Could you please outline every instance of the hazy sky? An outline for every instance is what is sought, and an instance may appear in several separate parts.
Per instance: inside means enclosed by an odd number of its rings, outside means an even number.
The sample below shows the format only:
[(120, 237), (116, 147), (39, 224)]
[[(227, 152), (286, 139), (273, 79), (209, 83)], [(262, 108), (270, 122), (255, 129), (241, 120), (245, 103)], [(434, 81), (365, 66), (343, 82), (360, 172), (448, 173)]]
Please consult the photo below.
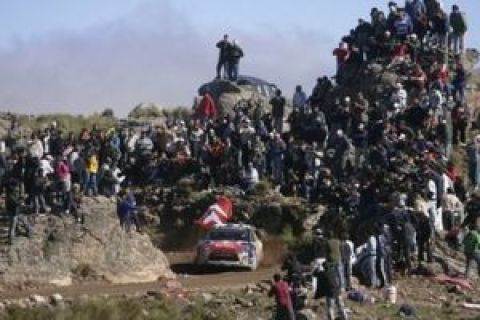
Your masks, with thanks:
[[(310, 89), (317, 76), (332, 73), (334, 62), (331, 51), (341, 36), (354, 26), (359, 17), (368, 17), (370, 9), (375, 6), (385, 9), (387, 1), (361, 0), (328, 1), (324, 0), (298, 0), (294, 1), (256, 0), (229, 1), (221, 0), (90, 0), (69, 1), (60, 0), (17, 0), (0, 1), (0, 109), (34, 113), (59, 111), (81, 113), (100, 111), (109, 106), (123, 116), (139, 102), (156, 102), (165, 106), (190, 105), (199, 85), (213, 78), (217, 54), (214, 44), (226, 32), (239, 40), (246, 54), (241, 64), (241, 73), (259, 76), (276, 83), (289, 95), (297, 83)], [(480, 12), (480, 0), (443, 1), (447, 7), (456, 2), (467, 13), (470, 27), (467, 45), (480, 48), (480, 23), (472, 14)]]

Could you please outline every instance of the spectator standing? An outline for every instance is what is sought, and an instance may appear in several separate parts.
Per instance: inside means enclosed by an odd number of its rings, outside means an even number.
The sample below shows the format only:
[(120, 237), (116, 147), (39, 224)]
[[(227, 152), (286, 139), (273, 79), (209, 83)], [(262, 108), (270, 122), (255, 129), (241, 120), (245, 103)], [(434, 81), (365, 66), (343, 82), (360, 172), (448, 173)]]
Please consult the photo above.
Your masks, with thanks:
[(342, 41), (340, 43), (338, 48), (334, 49), (333, 54), (335, 57), (336, 55), (337, 63), (337, 73), (342, 69), (348, 60), (350, 55), (350, 52), (348, 48), (346, 43)]
[(270, 103), (272, 107), (273, 127), (274, 127), (277, 133), (282, 134), (283, 130), (283, 123), (285, 111), (286, 101), (282, 94), (281, 90), (277, 89), (275, 93), (275, 95), (270, 101)]
[(304, 113), (307, 102), (307, 96), (305, 92), (303, 91), (302, 86), (298, 85), (295, 90), (292, 101), (293, 109), (301, 113)]
[(9, 220), (9, 229), (8, 234), (9, 238), (9, 243), (12, 244), (16, 236), (17, 232), (17, 227), (21, 226), (29, 237), (31, 232), (31, 227), (25, 217), (20, 212), (23, 200), (22, 189), (21, 184), (18, 179), (14, 178), (10, 178), (6, 186), (6, 209), (8, 214)]
[(468, 28), (467, 22), (465, 14), (461, 12), (458, 5), (453, 5), (449, 20), (451, 28), (450, 41), (450, 48), (454, 54), (464, 54), (464, 38)]
[(465, 273), (465, 277), (468, 278), (470, 277), (471, 269), (474, 264), (476, 264), (478, 269), (478, 274), (480, 277), (480, 234), (479, 230), (478, 221), (466, 235), (463, 241), (464, 247), (464, 253), (467, 261)]
[[(222, 40), (217, 43), (216, 46), (219, 50), (219, 56), (217, 65), (216, 70), (217, 75), (217, 79), (222, 79), (226, 78), (229, 73), (228, 56), (231, 45), (228, 34), (225, 34)], [(222, 69), (223, 71), (223, 76), (222, 73)]]
[(229, 80), (232, 81), (237, 81), (239, 73), (239, 67), (241, 58), (245, 57), (244, 56), (244, 53), (237, 40), (233, 40), (232, 44), (229, 49), (228, 59), (229, 73)]
[(96, 154), (91, 154), (87, 160), (86, 167), (86, 171), (87, 175), (86, 180), (85, 193), (88, 197), (89, 196), (91, 191), (95, 197), (98, 194), (97, 177), (99, 166), (98, 160)]
[(281, 274), (275, 274), (273, 278), (273, 283), (268, 296), (275, 296), (276, 306), (274, 318), (276, 320), (295, 320), (295, 316), (292, 303), (290, 289), (288, 283), (281, 279)]

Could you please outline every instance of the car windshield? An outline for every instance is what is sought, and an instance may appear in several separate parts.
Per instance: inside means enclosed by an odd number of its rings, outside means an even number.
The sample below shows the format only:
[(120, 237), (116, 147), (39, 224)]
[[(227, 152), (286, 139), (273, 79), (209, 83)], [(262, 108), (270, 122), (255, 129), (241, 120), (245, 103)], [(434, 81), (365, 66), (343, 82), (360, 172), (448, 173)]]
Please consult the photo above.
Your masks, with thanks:
[(246, 230), (223, 229), (219, 230), (215, 230), (211, 232), (208, 236), (208, 239), (216, 241), (221, 240), (245, 241), (249, 241), (249, 232), (250, 231)]

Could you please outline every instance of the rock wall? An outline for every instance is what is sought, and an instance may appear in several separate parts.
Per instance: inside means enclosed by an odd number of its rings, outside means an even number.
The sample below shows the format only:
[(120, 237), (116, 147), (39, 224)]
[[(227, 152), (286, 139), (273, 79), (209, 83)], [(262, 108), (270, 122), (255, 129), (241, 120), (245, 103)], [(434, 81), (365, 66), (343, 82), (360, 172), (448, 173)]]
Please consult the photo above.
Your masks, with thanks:
[(34, 224), (32, 238), (18, 237), (10, 247), (4, 247), (0, 255), (0, 281), (6, 284), (19, 284), (26, 283), (51, 284), (63, 286), (72, 284), (76, 277), (82, 277), (93, 276), (97, 279), (103, 279), (113, 283), (132, 283), (156, 281), (160, 278), (173, 278), (167, 258), (161, 251), (154, 247), (148, 235), (143, 235), (133, 231), (127, 233), (120, 227), (116, 213), (116, 205), (115, 201), (101, 197), (93, 199), (84, 199), (83, 210), (85, 214), (85, 224), (76, 223), (71, 217), (61, 218), (51, 215), (37, 218)]

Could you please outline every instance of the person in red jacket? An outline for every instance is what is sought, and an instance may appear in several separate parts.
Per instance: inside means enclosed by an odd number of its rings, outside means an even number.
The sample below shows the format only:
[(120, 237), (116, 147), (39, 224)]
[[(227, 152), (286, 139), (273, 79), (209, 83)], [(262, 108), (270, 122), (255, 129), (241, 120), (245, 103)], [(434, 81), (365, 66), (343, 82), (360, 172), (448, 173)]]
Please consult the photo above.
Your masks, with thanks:
[(295, 315), (291, 298), (290, 289), (288, 283), (282, 279), (280, 274), (275, 274), (273, 278), (274, 280), (270, 291), (268, 296), (274, 296), (276, 300), (275, 320), (295, 320)]
[(340, 42), (339, 47), (335, 49), (334, 48), (333, 54), (337, 59), (337, 72), (343, 67), (349, 58), (350, 56), (350, 52), (345, 42)]
[(201, 119), (215, 118), (217, 115), (217, 110), (215, 102), (210, 94), (208, 92), (206, 93), (205, 93), (201, 101), (200, 102), (196, 112), (198, 117), (203, 118)]

